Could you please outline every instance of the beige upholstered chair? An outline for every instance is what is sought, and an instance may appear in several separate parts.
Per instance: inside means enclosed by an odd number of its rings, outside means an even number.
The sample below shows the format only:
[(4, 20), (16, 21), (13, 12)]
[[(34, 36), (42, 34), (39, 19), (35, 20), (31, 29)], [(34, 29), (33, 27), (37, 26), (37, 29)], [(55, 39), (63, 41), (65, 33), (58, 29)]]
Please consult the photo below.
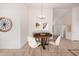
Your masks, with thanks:
[(61, 39), (61, 35), (59, 36), (58, 37), (55, 42), (50, 41), (49, 44), (50, 44), (54, 45), (59, 46), (60, 41)]
[(49, 44), (56, 46), (55, 52), (56, 50), (57, 54), (58, 56), (59, 54), (59, 47), (60, 41), (62, 36), (60, 36), (62, 35), (58, 36), (55, 42), (50, 41)]
[(42, 43), (37, 43), (35, 39), (36, 38), (30, 37), (27, 38), (28, 43), (31, 48), (35, 48), (37, 47)]

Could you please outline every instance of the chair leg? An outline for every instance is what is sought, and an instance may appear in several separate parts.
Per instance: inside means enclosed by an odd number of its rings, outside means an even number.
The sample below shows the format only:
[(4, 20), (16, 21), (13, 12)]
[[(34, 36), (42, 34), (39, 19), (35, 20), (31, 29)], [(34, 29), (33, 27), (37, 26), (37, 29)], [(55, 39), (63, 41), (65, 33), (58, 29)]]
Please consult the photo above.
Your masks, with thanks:
[(42, 47), (40, 45), (40, 49), (41, 55), (42, 57)]
[(49, 39), (47, 40), (48, 44), (48, 52), (49, 50)]
[(56, 51), (57, 49), (57, 56), (59, 56), (59, 47), (58, 45)]
[(29, 55), (31, 56), (32, 55), (31, 50), (32, 50), (30, 46), (29, 49)]
[(48, 52), (49, 50), (49, 44), (48, 46)]

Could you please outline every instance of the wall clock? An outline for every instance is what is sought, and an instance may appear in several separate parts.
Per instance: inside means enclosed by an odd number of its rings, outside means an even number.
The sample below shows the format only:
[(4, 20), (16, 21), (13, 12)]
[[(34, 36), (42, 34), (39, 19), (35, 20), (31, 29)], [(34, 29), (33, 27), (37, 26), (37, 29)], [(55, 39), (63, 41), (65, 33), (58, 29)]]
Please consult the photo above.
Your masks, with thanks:
[(12, 23), (11, 19), (10, 19), (7, 17), (0, 17), (0, 31), (2, 32), (6, 32), (10, 31), (12, 27)]

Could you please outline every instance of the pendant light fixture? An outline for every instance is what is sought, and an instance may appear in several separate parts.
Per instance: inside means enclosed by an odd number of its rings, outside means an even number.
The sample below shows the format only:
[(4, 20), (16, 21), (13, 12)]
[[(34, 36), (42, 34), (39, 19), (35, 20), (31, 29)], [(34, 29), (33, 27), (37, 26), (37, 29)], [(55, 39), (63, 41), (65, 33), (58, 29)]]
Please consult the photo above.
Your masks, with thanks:
[(41, 4), (41, 14), (37, 17), (40, 19), (45, 19), (46, 17), (47, 16), (43, 15), (43, 4)]

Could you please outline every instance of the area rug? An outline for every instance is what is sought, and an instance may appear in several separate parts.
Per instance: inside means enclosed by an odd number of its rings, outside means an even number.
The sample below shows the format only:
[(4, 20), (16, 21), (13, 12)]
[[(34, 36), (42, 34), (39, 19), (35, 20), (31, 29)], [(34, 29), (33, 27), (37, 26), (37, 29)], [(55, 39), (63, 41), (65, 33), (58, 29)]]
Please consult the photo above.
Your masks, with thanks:
[(68, 49), (69, 52), (75, 56), (79, 56), (79, 49)]

